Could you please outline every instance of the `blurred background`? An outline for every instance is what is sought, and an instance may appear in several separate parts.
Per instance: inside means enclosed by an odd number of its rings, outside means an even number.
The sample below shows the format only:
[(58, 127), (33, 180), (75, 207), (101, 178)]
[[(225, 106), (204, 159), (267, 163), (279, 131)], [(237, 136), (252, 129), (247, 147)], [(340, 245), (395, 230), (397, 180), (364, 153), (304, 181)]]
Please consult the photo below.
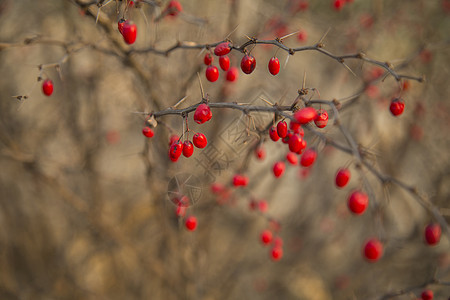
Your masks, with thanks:
[[(146, 112), (162, 110), (187, 97), (179, 107), (186, 107), (202, 101), (197, 72), (210, 102), (237, 102), (265, 106), (268, 102), (291, 106), (305, 78), (306, 87), (315, 89), (312, 99), (341, 100), (340, 120), (366, 154), (365, 159), (383, 174), (392, 176), (413, 187), (439, 210), (448, 223), (450, 215), (450, 105), (448, 101), (450, 1), (361, 1), (347, 1), (339, 11), (332, 1), (261, 0), (193, 1), (179, 0), (183, 11), (176, 16), (163, 16), (168, 1), (136, 1), (126, 9), (126, 1), (104, 1), (100, 13), (96, 1), (0, 0), (0, 12), (0, 148), (0, 299), (377, 299), (399, 290), (408, 290), (394, 299), (416, 299), (433, 278), (450, 282), (450, 244), (445, 232), (439, 245), (431, 248), (424, 243), (423, 230), (434, 218), (413, 197), (395, 184), (384, 185), (366, 169), (356, 170), (352, 156), (324, 144), (306, 129), (305, 138), (319, 153), (315, 165), (309, 169), (288, 165), (282, 178), (274, 179), (272, 165), (286, 156), (288, 147), (270, 140), (263, 130), (272, 123), (273, 114), (252, 113), (250, 118), (233, 109), (212, 109), (212, 120), (199, 126), (189, 114), (189, 129), (207, 135), (208, 147), (194, 150), (194, 156), (172, 163), (167, 156), (169, 136), (183, 134), (183, 119), (173, 114), (159, 118), (153, 139), (142, 135)], [(398, 82), (391, 76), (383, 77), (374, 65), (347, 59), (348, 68), (317, 51), (302, 51), (288, 57), (288, 53), (268, 44), (248, 47), (258, 64), (251, 76), (240, 72), (236, 82), (227, 82), (223, 70), (215, 83), (206, 81), (203, 59), (207, 49), (177, 49), (163, 56), (148, 49), (166, 50), (181, 40), (210, 45), (229, 37), (236, 46), (247, 42), (247, 36), (268, 40), (294, 33), (282, 41), (290, 48), (315, 45), (329, 29), (323, 41), (327, 50), (336, 55), (364, 52), (369, 58), (391, 63), (398, 73), (427, 79), (422, 83), (412, 80)], [(193, 233), (186, 230), (171, 197), (174, 193), (188, 194), (191, 201), (185, 216), (196, 215), (199, 225)], [(353, 216), (346, 207), (349, 193), (358, 187), (370, 195), (370, 209), (362, 216)], [(384, 242), (384, 256), (376, 263), (368, 263), (360, 253), (365, 240), (375, 236)], [(272, 262), (269, 246), (262, 246), (259, 235), (267, 228), (283, 240), (283, 258)], [(117, 21), (124, 16), (139, 27), (135, 44), (127, 45), (117, 29)], [(349, 186), (338, 190), (333, 183), (338, 167), (348, 166), (353, 174)], [(321, 132), (336, 142), (347, 145), (330, 112), (330, 122)], [(405, 112), (396, 118), (389, 111), (390, 100), (397, 96), (405, 100)], [(247, 188), (231, 189), (231, 177), (238, 172), (248, 175), (250, 184)], [(267, 62), (275, 55), (281, 60), (281, 71), (276, 77), (267, 72)], [(450, 297), (450, 286), (430, 284), (437, 300)], [(54, 93), (49, 97), (43, 95), (38, 77), (54, 81)], [(229, 195), (214, 195), (209, 188), (214, 181), (229, 187)], [(265, 200), (268, 204), (267, 212), (249, 209), (250, 203)], [(239, 67), (243, 53), (231, 51), (231, 65)], [(253, 149), (260, 144), (266, 151), (265, 160), (257, 160)]]

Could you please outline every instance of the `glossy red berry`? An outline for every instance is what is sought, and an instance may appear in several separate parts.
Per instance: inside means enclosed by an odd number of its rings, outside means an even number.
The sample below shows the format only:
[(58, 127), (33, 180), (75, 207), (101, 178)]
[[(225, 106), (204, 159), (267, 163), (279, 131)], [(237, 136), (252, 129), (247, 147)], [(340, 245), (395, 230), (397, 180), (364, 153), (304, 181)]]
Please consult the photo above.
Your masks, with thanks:
[(300, 124), (294, 121), (290, 121), (289, 126), (290, 129), (295, 133), (299, 133), (301, 126)]
[(232, 67), (227, 71), (226, 76), (226, 80), (232, 82), (236, 81), (237, 80), (239, 76), (239, 72), (237, 67)]
[(305, 107), (295, 112), (294, 117), (298, 123), (303, 124), (309, 123), (310, 122), (314, 120), (317, 116), (317, 112), (315, 108), (311, 107)]
[(287, 123), (284, 121), (279, 121), (277, 125), (277, 132), (279, 137), (282, 138), (286, 137), (288, 131), (287, 127)]
[(123, 28), (125, 24), (127, 21), (124, 19), (120, 19), (118, 22), (118, 29), (121, 34), (123, 34)]
[(348, 206), (349, 210), (355, 214), (360, 215), (364, 213), (368, 205), (369, 201), (368, 195), (363, 192), (358, 190), (356, 190), (351, 193), (348, 199)]
[(242, 71), (246, 74), (249, 74), (253, 72), (256, 66), (256, 62), (255, 58), (251, 55), (246, 55), (242, 58), (241, 63), (241, 67)]
[(370, 262), (375, 262), (380, 259), (383, 253), (383, 245), (378, 239), (374, 238), (369, 240), (368, 240), (364, 246), (363, 251), (365, 258)]
[(171, 0), (166, 8), (167, 13), (168, 11), (168, 15), (175, 17), (176, 16), (181, 12), (182, 12), (183, 9), (179, 1), (173, 0), (172, 2)]
[(206, 53), (208, 54), (205, 54), (204, 60), (204, 64), (208, 66), (211, 65), (214, 59), (214, 58), (210, 53)]
[(436, 223), (430, 223), (425, 229), (425, 240), (428, 245), (435, 245), (439, 243), (441, 236), (442, 231), (440, 225)]
[(259, 200), (261, 201), (258, 201), (258, 208), (261, 213), (263, 213), (267, 212), (268, 208), (268, 204), (267, 201), (263, 200)]
[(185, 223), (185, 227), (190, 231), (194, 231), (196, 229), (197, 225), (197, 218), (194, 216), (190, 216), (186, 219)]
[(260, 160), (264, 160), (265, 156), (266, 156), (266, 152), (264, 148), (262, 146), (258, 146), (255, 150), (255, 153), (256, 157)]
[(421, 294), (421, 299), (424, 300), (433, 300), (434, 296), (433, 292), (432, 291), (427, 289), (428, 290), (424, 290)]
[(302, 140), (303, 140), (301, 136), (297, 134), (293, 134), (289, 139), (289, 150), (293, 152), (297, 153), (302, 150), (303, 150)]
[(179, 204), (178, 204), (176, 208), (175, 213), (177, 217), (184, 217), (186, 213), (186, 206)]
[(173, 134), (175, 135), (172, 135), (170, 136), (169, 145), (170, 146), (174, 143), (178, 142), (180, 138), (178, 137), (180, 136)]
[(279, 140), (280, 138), (278, 134), (277, 129), (275, 126), (272, 126), (269, 131), (270, 138), (274, 141), (275, 141), (275, 142)]
[(300, 163), (302, 166), (307, 167), (311, 166), (315, 162), (317, 155), (317, 153), (315, 149), (311, 148), (309, 149), (308, 149), (303, 153), (301, 158)]
[(333, 3), (333, 8), (337, 11), (343, 10), (342, 9), (345, 3), (345, 0), (334, 0)]
[(192, 156), (194, 149), (193, 143), (188, 140), (186, 140), (183, 144), (183, 150), (182, 152), (185, 157), (188, 157)]
[(398, 98), (394, 98), (391, 102), (390, 106), (390, 110), (393, 115), (396, 116), (400, 115), (403, 113), (405, 105), (403, 101), (404, 100), (402, 100)]
[(273, 236), (271, 231), (269, 230), (265, 230), (261, 233), (260, 237), (261, 241), (264, 245), (268, 245), (272, 242)]
[(346, 186), (350, 179), (351, 175), (350, 171), (346, 168), (343, 168), (339, 169), (336, 175), (335, 182), (336, 186), (340, 188), (342, 188)]
[(248, 184), (248, 177), (244, 175), (239, 174), (235, 174), (237, 175), (234, 175), (232, 182), (235, 187), (242, 186), (247, 186)]
[(212, 113), (209, 106), (207, 104), (203, 103), (197, 107), (195, 112), (194, 115), (194, 121), (199, 124), (202, 124), (208, 121), (212, 118)]
[(276, 162), (273, 167), (273, 172), (276, 178), (278, 178), (282, 176), (285, 170), (285, 163), (281, 161), (277, 162)]
[(226, 55), (231, 51), (232, 47), (231, 43), (227, 42), (224, 42), (216, 46), (214, 50), (214, 54), (217, 56), (221, 56)]
[(142, 131), (143, 135), (149, 138), (153, 137), (154, 136), (154, 132), (153, 131), (150, 127), (147, 126), (143, 128)]
[(49, 79), (45, 79), (42, 85), (42, 89), (43, 93), (47, 96), (51, 96), (53, 92), (54, 87), (53, 86), (53, 82)]
[(224, 55), (225, 56), (220, 56), (219, 60), (219, 64), (222, 70), (224, 71), (228, 71), (230, 67), (230, 60), (228, 56)]
[(277, 261), (281, 259), (283, 255), (283, 251), (281, 247), (276, 246), (274, 247), (273, 247), (270, 254), (271, 254), (271, 258), (273, 261)]
[(326, 110), (323, 110), (321, 109), (317, 111), (317, 115), (315, 119), (314, 118), (314, 122), (318, 128), (323, 128), (327, 125), (328, 121), (328, 114)]
[(292, 152), (290, 152), (286, 155), (286, 159), (290, 164), (295, 165), (299, 164), (298, 163), (298, 158), (296, 154)]
[(219, 71), (217, 67), (212, 65), (211, 65), (207, 67), (205, 72), (207, 80), (211, 82), (216, 82), (219, 77)]
[(193, 141), (194, 145), (198, 148), (205, 148), (207, 145), (207, 139), (205, 135), (201, 133), (196, 133), (193, 137)]
[(124, 41), (128, 44), (132, 44), (136, 41), (137, 33), (137, 28), (136, 24), (128, 22), (125, 22), (122, 29), (122, 35), (124, 39)]
[(285, 137), (283, 139), (282, 137), (282, 142), (285, 144), (289, 144), (290, 138), (294, 135), (293, 131), (289, 130), (288, 131)]
[(278, 59), (279, 58), (273, 57), (269, 60), (268, 68), (271, 75), (277, 75), (279, 73), (280, 67), (280, 63)]
[(172, 144), (169, 149), (169, 158), (174, 162), (176, 162), (179, 158), (181, 156), (183, 148), (183, 144), (180, 142), (176, 142)]

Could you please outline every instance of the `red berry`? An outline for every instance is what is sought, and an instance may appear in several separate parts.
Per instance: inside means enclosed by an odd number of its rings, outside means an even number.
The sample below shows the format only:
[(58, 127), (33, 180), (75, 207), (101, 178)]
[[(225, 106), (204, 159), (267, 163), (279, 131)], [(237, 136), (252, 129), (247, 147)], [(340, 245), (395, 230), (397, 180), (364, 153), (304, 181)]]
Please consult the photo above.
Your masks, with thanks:
[(375, 262), (382, 256), (383, 250), (383, 245), (378, 239), (374, 238), (369, 240), (368, 240), (364, 246), (363, 252), (366, 259), (370, 262)]
[(153, 137), (154, 136), (154, 132), (153, 131), (150, 127), (147, 126), (143, 128), (142, 131), (143, 135), (149, 138)]
[(289, 139), (289, 150), (293, 152), (297, 153), (302, 150), (303, 150), (302, 141), (303, 140), (301, 136), (297, 134), (293, 134)]
[(333, 8), (338, 11), (340, 11), (343, 7), (345, 3), (345, 0), (334, 0), (333, 3)]
[(43, 93), (47, 96), (51, 96), (53, 92), (53, 82), (49, 79), (45, 79), (42, 85), (42, 89)]
[(258, 201), (258, 208), (261, 213), (265, 213), (268, 209), (268, 204), (265, 200), (262, 200)]
[(197, 225), (197, 220), (195, 216), (190, 216), (186, 219), (185, 224), (186, 228), (190, 231), (194, 231), (196, 229)]
[(279, 247), (280, 249), (283, 245), (283, 239), (280, 237), (276, 237), (273, 241), (274, 247)]
[(303, 154), (301, 158), (300, 164), (305, 167), (309, 167), (310, 166), (314, 163), (317, 156), (317, 153), (315, 149), (311, 148), (308, 148)]
[(186, 140), (183, 145), (183, 154), (185, 157), (189, 157), (193, 154), (194, 148), (193, 143), (188, 140)]
[(301, 126), (300, 124), (294, 121), (290, 121), (289, 126), (290, 129), (295, 133), (299, 133)]
[(208, 121), (212, 118), (212, 113), (209, 106), (207, 104), (203, 103), (197, 107), (195, 112), (194, 115), (194, 121), (199, 124), (202, 124)]
[(281, 161), (277, 162), (276, 162), (273, 167), (273, 172), (276, 178), (278, 178), (282, 176), (285, 170), (285, 163)]
[(391, 102), (390, 106), (390, 110), (393, 115), (396, 116), (400, 115), (403, 113), (405, 104), (404, 104), (403, 100), (398, 98), (394, 98)]
[(363, 214), (367, 207), (369, 202), (369, 200), (368, 196), (364, 192), (357, 190), (352, 192), (348, 199), (348, 208), (355, 214), (359, 215)]
[(176, 142), (172, 144), (169, 149), (169, 158), (174, 162), (176, 162), (179, 158), (181, 156), (183, 148), (183, 144), (180, 142)]
[(211, 65), (212, 61), (213, 63), (214, 58), (210, 53), (206, 53), (208, 54), (205, 54), (204, 60), (204, 64), (208, 66)]
[(280, 67), (280, 63), (278, 59), (279, 58), (273, 57), (270, 60), (268, 65), (269, 71), (272, 75), (277, 75), (279, 73)]
[(296, 154), (292, 152), (289, 152), (286, 156), (287, 161), (291, 164), (293, 165), (297, 165), (298, 162), (298, 158)]
[(136, 41), (137, 33), (137, 28), (136, 24), (128, 22), (124, 22), (126, 23), (123, 26), (122, 33), (124, 40), (127, 44), (132, 44)]
[(217, 81), (217, 80), (219, 77), (219, 71), (217, 67), (212, 65), (211, 65), (206, 68), (206, 77), (208, 81), (213, 82)]
[(186, 206), (179, 204), (178, 204), (175, 211), (177, 217), (184, 217), (186, 212)]
[(287, 123), (284, 121), (280, 121), (277, 125), (277, 132), (279, 137), (282, 138), (286, 137), (288, 131), (287, 127)]
[(171, 135), (169, 142), (169, 146), (170, 146), (174, 143), (178, 142), (180, 138), (178, 137), (180, 136), (173, 134), (175, 135)]
[(297, 122), (301, 124), (305, 124), (309, 122), (314, 120), (317, 116), (317, 110), (312, 107), (305, 107), (295, 112), (294, 117), (297, 121)]
[(236, 67), (232, 67), (227, 71), (226, 76), (226, 80), (232, 82), (236, 81), (238, 79), (239, 75), (238, 68)]
[(276, 247), (272, 248), (271, 253), (271, 258), (273, 261), (277, 261), (281, 259), (283, 255), (283, 251), (281, 247), (274, 246)]
[(425, 229), (425, 239), (427, 244), (430, 245), (435, 245), (439, 243), (442, 231), (440, 225), (436, 223), (430, 223)]
[(244, 175), (239, 174), (235, 174), (237, 175), (234, 175), (233, 180), (232, 182), (235, 187), (242, 186), (247, 186), (248, 184), (248, 177)]
[(223, 71), (227, 71), (230, 67), (230, 60), (228, 56), (224, 55), (225, 56), (220, 56), (219, 60), (219, 64), (220, 66)]
[(272, 126), (269, 131), (269, 134), (271, 139), (276, 142), (277, 141), (280, 139), (279, 134), (278, 136), (277, 128), (274, 127), (276, 126)]
[(231, 51), (232, 47), (231, 43), (227, 42), (224, 42), (216, 46), (214, 50), (214, 54), (217, 56), (221, 56), (226, 55)]
[(314, 120), (314, 122), (318, 128), (323, 128), (327, 125), (328, 119), (328, 114), (326, 110), (324, 110), (320, 109), (317, 113), (317, 117)]
[(128, 22), (124, 19), (120, 19), (118, 22), (118, 29), (121, 34), (123, 34), (123, 29), (124, 25)]
[(309, 3), (305, 0), (303, 2), (303, 0), (299, 2), (297, 6), (297, 9), (300, 11), (304, 11), (308, 9)]
[(339, 188), (345, 187), (350, 179), (351, 175), (350, 171), (346, 168), (343, 168), (339, 169), (336, 175), (335, 182), (337, 187), (341, 187)]
[(306, 31), (302, 30), (298, 33), (298, 35), (297, 36), (299, 41), (302, 42), (306, 42), (308, 36)]
[(380, 93), (378, 86), (370, 84), (366, 87), (365, 92), (370, 99), (374, 99), (379, 97)]
[(193, 142), (196, 147), (199, 148), (205, 148), (207, 144), (207, 139), (205, 135), (201, 133), (196, 133), (193, 138)]
[(167, 14), (174, 17), (176, 16), (183, 10), (181, 5), (178, 1), (174, 0), (172, 2), (171, 0), (165, 10), (166, 11), (169, 13)]
[(271, 243), (273, 238), (272, 233), (270, 230), (265, 230), (261, 233), (260, 238), (261, 240), (264, 245), (267, 245)]
[(255, 150), (255, 154), (256, 156), (259, 160), (263, 160), (265, 158), (266, 154), (266, 153), (263, 147), (262, 146), (258, 146)]
[(430, 290), (424, 290), (421, 295), (422, 300), (433, 300), (434, 296), (433, 292)]
[(241, 63), (241, 67), (242, 71), (246, 74), (248, 74), (252, 73), (256, 66), (256, 62), (255, 58), (251, 55), (246, 55), (242, 58)]
[(282, 142), (285, 144), (289, 144), (290, 138), (295, 134), (290, 130), (288, 130), (287, 134), (283, 139), (282, 137)]

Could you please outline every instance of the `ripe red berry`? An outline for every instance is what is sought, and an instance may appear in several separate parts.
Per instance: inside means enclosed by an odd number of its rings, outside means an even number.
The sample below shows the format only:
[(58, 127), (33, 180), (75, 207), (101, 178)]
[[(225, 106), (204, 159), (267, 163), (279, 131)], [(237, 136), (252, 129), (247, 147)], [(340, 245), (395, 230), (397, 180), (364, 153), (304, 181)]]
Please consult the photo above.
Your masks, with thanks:
[(208, 121), (212, 118), (212, 113), (209, 106), (207, 104), (203, 103), (197, 107), (195, 112), (194, 115), (194, 121), (199, 124), (202, 124)]
[(180, 140), (179, 136), (174, 134), (175, 135), (171, 135), (169, 142), (169, 146), (170, 146), (174, 143), (178, 142), (179, 138)]
[(269, 67), (269, 72), (273, 75), (277, 75), (279, 73), (280, 67), (280, 63), (277, 57), (273, 57), (269, 60), (268, 69)]
[(298, 158), (296, 154), (292, 152), (290, 152), (286, 155), (286, 159), (289, 163), (293, 165), (297, 165), (298, 161)]
[(255, 58), (251, 55), (246, 55), (242, 58), (241, 63), (241, 67), (242, 71), (246, 74), (248, 74), (252, 73), (256, 66), (256, 62)]
[(248, 184), (248, 177), (244, 175), (239, 174), (235, 174), (237, 175), (234, 175), (232, 182), (235, 187), (242, 186), (247, 186)]
[(279, 137), (282, 138), (286, 137), (288, 131), (287, 127), (287, 123), (284, 121), (280, 121), (277, 125), (277, 132)]
[(333, 7), (336, 11), (340, 11), (343, 7), (345, 3), (345, 0), (334, 0), (333, 3)]
[(282, 137), (282, 142), (285, 144), (289, 144), (290, 138), (295, 134), (290, 130), (289, 129), (285, 137), (283, 139)]
[(226, 76), (226, 80), (232, 82), (236, 81), (237, 80), (239, 76), (239, 72), (237, 67), (232, 67), (227, 71)]
[(263, 213), (267, 212), (268, 208), (268, 204), (267, 201), (263, 200), (259, 200), (261, 201), (258, 201), (258, 208), (261, 213)]
[(317, 155), (317, 153), (315, 149), (311, 148), (308, 148), (303, 154), (301, 158), (300, 164), (305, 167), (309, 167), (310, 166), (315, 162)]
[(128, 22), (125, 22), (122, 29), (122, 35), (124, 39), (124, 41), (128, 44), (132, 44), (136, 41), (137, 33), (137, 28), (136, 24)]
[(297, 153), (302, 150), (303, 150), (302, 141), (303, 140), (301, 136), (297, 134), (293, 134), (289, 139), (289, 150), (293, 152)]
[(165, 10), (166, 11), (169, 13), (167, 14), (174, 17), (177, 16), (183, 9), (181, 5), (178, 1), (174, 0), (171, 0)]
[(301, 30), (298, 34), (297, 37), (300, 42), (306, 42), (307, 40), (307, 36), (308, 38), (307, 32), (305, 30)]
[(185, 227), (190, 231), (194, 231), (196, 229), (197, 225), (197, 218), (194, 216), (190, 216), (186, 219), (185, 223)]
[(219, 60), (219, 64), (220, 66), (223, 71), (227, 71), (230, 67), (230, 60), (228, 56), (224, 55), (225, 56), (220, 56)]
[(231, 51), (232, 47), (231, 43), (227, 42), (224, 42), (216, 46), (214, 50), (214, 54), (217, 56), (221, 56), (226, 55)]
[(169, 158), (174, 162), (176, 162), (179, 158), (181, 156), (183, 148), (183, 144), (180, 142), (176, 142), (172, 144), (169, 149)]
[(43, 93), (47, 96), (51, 96), (53, 92), (53, 82), (49, 79), (45, 79), (42, 85), (42, 89)]
[(294, 121), (290, 121), (289, 126), (290, 129), (295, 133), (299, 133), (301, 126), (300, 124)]
[(194, 149), (193, 143), (188, 140), (186, 140), (183, 144), (183, 151), (182, 151), (184, 156), (187, 157), (188, 157), (192, 156)]
[(207, 144), (207, 139), (205, 135), (201, 133), (196, 133), (193, 137), (193, 141), (194, 145), (198, 148), (205, 148)]
[(394, 98), (391, 102), (390, 106), (390, 110), (393, 115), (396, 116), (400, 115), (403, 113), (405, 104), (404, 104), (403, 100), (398, 98)]
[(276, 246), (272, 248), (271, 253), (271, 258), (273, 261), (277, 261), (281, 259), (283, 255), (283, 251), (281, 247)]
[(275, 141), (275, 142), (279, 140), (280, 138), (278, 134), (277, 129), (275, 126), (272, 126), (269, 131), (270, 138), (274, 141)]
[(150, 127), (147, 126), (143, 128), (142, 131), (143, 135), (149, 138), (153, 137), (154, 136), (154, 132), (153, 131)]
[(350, 171), (346, 168), (343, 168), (339, 169), (336, 175), (335, 182), (337, 187), (341, 187), (339, 188), (345, 187), (350, 179), (351, 175)]
[(206, 53), (208, 54), (205, 54), (204, 60), (204, 64), (208, 66), (211, 65), (212, 61), (213, 63), (214, 58), (210, 53)]
[(273, 172), (276, 178), (278, 178), (282, 176), (285, 170), (285, 163), (281, 161), (277, 162), (276, 162), (273, 167)]
[(216, 82), (219, 77), (219, 71), (217, 67), (212, 65), (211, 65), (206, 68), (206, 72), (205, 72), (207, 80), (211, 82)]
[(442, 231), (440, 225), (436, 223), (430, 223), (425, 229), (425, 239), (427, 244), (430, 245), (435, 245), (439, 243)]
[(260, 237), (261, 241), (264, 245), (269, 245), (272, 241), (273, 236), (271, 231), (269, 230), (265, 230), (261, 233)]
[(175, 213), (177, 217), (184, 217), (186, 212), (186, 206), (179, 204), (178, 204), (176, 208)]
[(258, 146), (255, 150), (255, 154), (256, 156), (259, 160), (263, 160), (264, 159), (266, 155), (266, 151), (265, 150), (262, 146)]
[(301, 124), (305, 124), (309, 122), (314, 120), (317, 116), (317, 110), (312, 107), (305, 107), (295, 112), (294, 117), (297, 121), (297, 122)]
[(121, 18), (118, 22), (118, 29), (121, 34), (123, 34), (123, 28), (126, 22), (127, 22), (126, 20), (122, 18), (122, 20)]
[(314, 120), (314, 122), (318, 128), (323, 128), (327, 125), (328, 119), (328, 114), (326, 110), (324, 110), (320, 109), (317, 113), (317, 117)]
[(369, 202), (369, 200), (368, 196), (364, 192), (357, 190), (351, 193), (348, 199), (348, 208), (355, 214), (359, 215), (363, 214), (367, 207)]
[(424, 290), (421, 294), (421, 296), (422, 300), (433, 300), (434, 296), (434, 295), (432, 291), (427, 289), (428, 290)]
[(376, 262), (382, 256), (383, 250), (383, 245), (378, 239), (374, 238), (369, 240), (368, 240), (364, 246), (363, 250), (365, 258), (370, 262)]

